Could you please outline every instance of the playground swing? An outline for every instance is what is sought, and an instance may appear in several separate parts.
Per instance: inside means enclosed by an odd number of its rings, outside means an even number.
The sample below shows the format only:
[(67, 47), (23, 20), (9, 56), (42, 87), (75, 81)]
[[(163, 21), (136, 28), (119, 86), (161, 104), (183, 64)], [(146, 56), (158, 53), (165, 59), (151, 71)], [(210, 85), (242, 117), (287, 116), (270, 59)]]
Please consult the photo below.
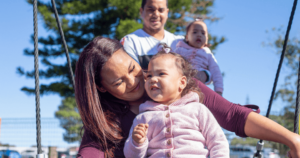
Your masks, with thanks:
[[(37, 8), (37, 0), (33, 0), (34, 32), (34, 58), (35, 80), (35, 84), (36, 114), (37, 144), (37, 158), (45, 158), (45, 154), (42, 154), (41, 145), (41, 136), (40, 113), (40, 103), (39, 88), (38, 53), (38, 41)], [(280, 71), (284, 57), (285, 52), (289, 34), (291, 27), (298, 0), (294, 0), (292, 9), (285, 37), (282, 51), (273, 87), (266, 115), (268, 118), (271, 108), (276, 88)], [(75, 88), (74, 76), (72, 71), (70, 59), (68, 50), (61, 25), (59, 19), (56, 7), (54, 0), (51, 0), (52, 5), (55, 15), (58, 28), (60, 32), (61, 37), (66, 54), (67, 62), (68, 60), (69, 74), (72, 81), (73, 88)], [(297, 89), (297, 93), (295, 113), (294, 124), (294, 132), (299, 134), (299, 119), (300, 87), (300, 56), (299, 59), (298, 76)], [(261, 152), (264, 144), (263, 140), (259, 140), (256, 147), (257, 151), (253, 157), (256, 158), (261, 158), (262, 156)]]

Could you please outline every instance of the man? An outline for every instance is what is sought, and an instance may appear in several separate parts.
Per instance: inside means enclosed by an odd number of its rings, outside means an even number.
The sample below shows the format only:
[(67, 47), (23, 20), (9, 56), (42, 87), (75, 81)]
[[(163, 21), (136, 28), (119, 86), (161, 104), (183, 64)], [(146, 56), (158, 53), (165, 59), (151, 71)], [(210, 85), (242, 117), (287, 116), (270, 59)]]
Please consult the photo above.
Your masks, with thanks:
[[(142, 4), (140, 10), (140, 14), (143, 20), (143, 29), (139, 29), (132, 33), (122, 38), (121, 41), (127, 53), (140, 64), (143, 69), (147, 69), (148, 64), (152, 56), (158, 52), (158, 48), (159, 43), (166, 43), (170, 48), (175, 51), (176, 45), (179, 41), (184, 39), (184, 36), (178, 36), (171, 33), (165, 30), (164, 26), (167, 20), (169, 10), (167, 6), (167, 0), (142, 0)], [(209, 71), (205, 70), (205, 71), (198, 72), (196, 76), (200, 81), (205, 82), (210, 82), (210, 75)]]

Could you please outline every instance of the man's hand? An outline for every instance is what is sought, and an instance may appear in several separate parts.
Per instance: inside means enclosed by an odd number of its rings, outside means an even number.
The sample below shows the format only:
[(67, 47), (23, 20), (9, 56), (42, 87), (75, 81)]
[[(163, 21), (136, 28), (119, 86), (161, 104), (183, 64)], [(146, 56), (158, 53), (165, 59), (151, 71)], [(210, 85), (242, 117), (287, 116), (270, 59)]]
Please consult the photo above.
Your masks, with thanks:
[(143, 123), (139, 124), (135, 127), (134, 128), (132, 133), (132, 137), (134, 141), (138, 144), (141, 144), (145, 142), (147, 135), (148, 128), (148, 124), (144, 124)]
[(205, 83), (207, 80), (207, 76), (205, 72), (203, 71), (198, 71), (198, 72), (195, 77), (197, 79), (203, 83)]

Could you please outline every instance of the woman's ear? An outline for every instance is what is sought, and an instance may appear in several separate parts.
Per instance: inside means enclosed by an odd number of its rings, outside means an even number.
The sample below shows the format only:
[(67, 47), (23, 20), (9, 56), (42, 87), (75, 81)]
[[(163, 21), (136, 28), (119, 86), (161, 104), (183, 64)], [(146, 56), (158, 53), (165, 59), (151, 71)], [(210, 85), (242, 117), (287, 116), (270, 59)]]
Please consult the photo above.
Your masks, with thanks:
[(186, 76), (182, 76), (180, 79), (180, 83), (178, 84), (180, 84), (179, 87), (180, 92), (182, 92), (184, 88), (185, 88), (187, 84), (187, 80)]
[(107, 90), (102, 87), (98, 87), (100, 86), (96, 85), (97, 88), (100, 92), (105, 93), (106, 91)]

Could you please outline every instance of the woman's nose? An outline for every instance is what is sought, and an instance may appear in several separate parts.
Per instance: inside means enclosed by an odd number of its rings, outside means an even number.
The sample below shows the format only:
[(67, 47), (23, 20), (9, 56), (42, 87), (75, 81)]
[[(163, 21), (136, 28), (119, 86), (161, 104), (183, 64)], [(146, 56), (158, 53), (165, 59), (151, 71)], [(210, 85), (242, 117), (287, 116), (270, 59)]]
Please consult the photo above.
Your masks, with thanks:
[(129, 75), (127, 79), (127, 86), (128, 88), (132, 88), (134, 86), (135, 82), (135, 77), (133, 75)]

